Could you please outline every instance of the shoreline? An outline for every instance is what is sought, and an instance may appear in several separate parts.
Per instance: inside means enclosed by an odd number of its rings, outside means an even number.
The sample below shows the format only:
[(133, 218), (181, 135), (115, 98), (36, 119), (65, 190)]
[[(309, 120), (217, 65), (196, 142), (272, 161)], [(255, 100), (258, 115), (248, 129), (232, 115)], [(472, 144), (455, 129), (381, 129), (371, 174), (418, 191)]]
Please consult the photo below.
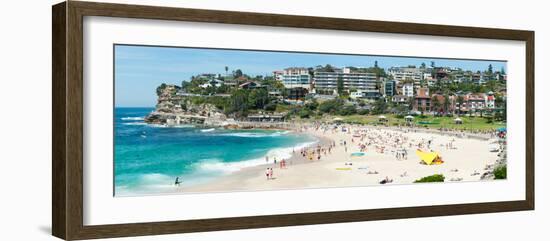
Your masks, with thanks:
[[(231, 177), (235, 175), (240, 177), (238, 178), (250, 178), (255, 177), (256, 173), (259, 172), (265, 173), (266, 168), (279, 168), (280, 161), (285, 160), (287, 167), (308, 164), (309, 162), (300, 157), (299, 150), (294, 150), (294, 153), (290, 153), (291, 157), (289, 158), (282, 158), (278, 157), (278, 161), (275, 165), (275, 163), (271, 161), (273, 160), (271, 156), (269, 162), (262, 164), (245, 167), (239, 170), (230, 172), (220, 176), (213, 177), (207, 181), (182, 188), (177, 188), (180, 189), (190, 190), (192, 189), (199, 188), (199, 190), (201, 186), (208, 186), (214, 184), (218, 181), (228, 178), (233, 178)], [(313, 135), (316, 139), (314, 142), (302, 148), (311, 148), (312, 146), (323, 145), (327, 145), (333, 141), (326, 137)], [(294, 148), (298, 147), (311, 142), (305, 142), (297, 144)], [(283, 129), (277, 129), (287, 131), (296, 132), (295, 130)], [(243, 160), (242, 162), (246, 162), (251, 160)], [(179, 193), (182, 191), (179, 190), (174, 193)], [(279, 148), (274, 148), (269, 151), (278, 149)]]
[[(205, 183), (180, 188), (176, 188), (175, 193), (225, 192), (234, 191), (255, 191), (272, 190), (364, 186), (381, 185), (380, 181), (386, 178), (391, 179), (393, 184), (411, 184), (420, 177), (436, 174), (444, 174), (446, 178), (445, 182), (456, 181), (480, 181), (482, 174), (487, 171), (489, 166), (494, 165), (498, 157), (496, 153), (487, 150), (492, 138), (488, 136), (482, 138), (469, 135), (450, 135), (446, 132), (417, 130), (413, 131), (408, 128), (385, 127), (383, 128), (366, 125), (340, 125), (349, 128), (348, 132), (320, 130), (307, 125), (301, 125), (293, 131), (299, 132), (303, 131), (316, 137), (319, 141), (317, 145), (324, 147), (336, 143), (331, 154), (321, 154), (321, 160), (307, 160), (298, 150), (287, 160), (287, 168), (282, 168), (272, 163), (248, 167), (239, 170), (213, 179)], [(441, 150), (440, 146), (436, 147), (441, 154), (446, 163), (439, 165), (422, 165), (414, 153), (415, 147), (407, 147), (408, 154), (405, 160), (395, 160), (395, 151), (389, 151), (385, 153), (376, 153), (374, 146), (367, 147), (364, 156), (358, 157), (350, 157), (351, 152), (360, 152), (356, 146), (358, 137), (353, 132), (364, 131), (373, 135), (381, 134), (401, 136), (406, 139), (428, 137), (435, 139), (434, 145), (441, 145), (446, 141), (455, 143), (459, 149)], [(266, 180), (265, 171), (268, 167), (274, 170), (274, 179)], [(460, 161), (470, 153), (477, 153), (468, 161)], [(346, 142), (347, 146), (341, 145), (342, 140)], [(368, 172), (377, 172), (369, 175)]]

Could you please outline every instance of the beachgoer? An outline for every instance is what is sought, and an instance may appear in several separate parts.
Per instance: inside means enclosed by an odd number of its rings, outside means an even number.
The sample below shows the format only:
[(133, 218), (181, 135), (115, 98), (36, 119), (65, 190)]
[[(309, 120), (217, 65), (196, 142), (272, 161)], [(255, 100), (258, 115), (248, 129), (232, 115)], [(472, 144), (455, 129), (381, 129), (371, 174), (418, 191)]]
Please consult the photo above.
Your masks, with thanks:
[(266, 179), (269, 180), (270, 178), (270, 171), (268, 167), (265, 172), (266, 175)]
[(175, 185), (178, 186), (180, 186), (181, 180), (180, 182), (179, 177), (176, 177), (175, 181)]

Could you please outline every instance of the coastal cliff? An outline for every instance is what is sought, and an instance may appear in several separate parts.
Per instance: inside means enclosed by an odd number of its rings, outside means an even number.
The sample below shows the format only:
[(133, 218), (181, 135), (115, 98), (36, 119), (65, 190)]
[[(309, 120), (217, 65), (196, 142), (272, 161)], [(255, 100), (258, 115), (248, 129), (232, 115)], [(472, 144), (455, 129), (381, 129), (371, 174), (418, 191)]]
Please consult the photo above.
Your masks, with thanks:
[(174, 85), (167, 85), (163, 84), (157, 88), (157, 94), (158, 98), (156, 107), (154, 111), (145, 117), (145, 122), (151, 124), (181, 125), (188, 124), (201, 124), (207, 126), (222, 126), (231, 124), (227, 122), (227, 116), (218, 108), (212, 104), (206, 103), (194, 103), (191, 98), (179, 94), (180, 88)]

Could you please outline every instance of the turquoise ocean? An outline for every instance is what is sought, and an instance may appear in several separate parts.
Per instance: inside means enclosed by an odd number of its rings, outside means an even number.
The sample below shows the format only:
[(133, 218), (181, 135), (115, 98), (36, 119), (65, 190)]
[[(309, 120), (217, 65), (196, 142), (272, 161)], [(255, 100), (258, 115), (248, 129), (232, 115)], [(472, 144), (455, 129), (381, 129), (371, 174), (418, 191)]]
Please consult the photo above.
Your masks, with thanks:
[[(265, 156), (270, 156), (270, 163), (275, 156), (278, 160), (291, 157), (293, 148), (297, 150), (302, 147), (313, 144), (317, 141), (314, 137), (282, 130), (226, 130), (222, 128), (200, 128), (190, 125), (173, 127), (145, 124), (142, 119), (154, 108), (126, 108), (116, 107), (114, 125), (114, 190), (115, 196), (129, 196), (150, 195), (168, 193), (175, 193), (183, 187), (213, 181), (217, 178), (250, 166), (266, 164)], [(179, 188), (173, 184), (177, 176), (182, 182)]]

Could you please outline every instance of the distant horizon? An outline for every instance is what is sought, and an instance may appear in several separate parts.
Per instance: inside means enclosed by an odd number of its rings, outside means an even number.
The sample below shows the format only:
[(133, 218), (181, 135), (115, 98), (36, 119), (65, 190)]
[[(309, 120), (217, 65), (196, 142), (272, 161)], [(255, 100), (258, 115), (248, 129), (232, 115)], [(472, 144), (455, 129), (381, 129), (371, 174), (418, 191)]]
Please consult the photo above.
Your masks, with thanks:
[(237, 69), (250, 76), (272, 76), (273, 71), (291, 67), (312, 67), (329, 64), (336, 67), (373, 67), (376, 60), (380, 68), (403, 67), (412, 65), (419, 67), (423, 62), (429, 67), (432, 60), (437, 67), (448, 67), (474, 71), (484, 71), (491, 63), (494, 71), (506, 70), (507, 61), (487, 60), (474, 60), (421, 57), (409, 57), (366, 55), (336, 54), (295, 52), (260, 50), (242, 50), (178, 47), (167, 47), (132, 45), (114, 45), (115, 107), (132, 108), (150, 108), (155, 106), (157, 97), (155, 93), (156, 87), (163, 83), (179, 85), (185, 80), (189, 81), (191, 77), (204, 73), (225, 74), (225, 66), (229, 67), (228, 74)]

